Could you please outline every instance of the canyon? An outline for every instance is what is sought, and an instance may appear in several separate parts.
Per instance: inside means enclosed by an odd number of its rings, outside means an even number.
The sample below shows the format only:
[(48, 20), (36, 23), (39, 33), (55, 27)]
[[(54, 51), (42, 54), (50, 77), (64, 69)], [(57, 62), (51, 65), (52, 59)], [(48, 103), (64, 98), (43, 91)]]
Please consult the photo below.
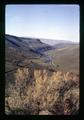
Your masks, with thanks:
[(71, 115), (78, 114), (79, 108), (79, 44), (69, 43), (61, 43), (57, 45), (51, 46), (42, 42), (40, 39), (18, 37), (10, 35), (6, 35), (6, 43), (5, 41), (6, 49), (5, 48), (6, 55), (5, 76), (5, 113), (9, 115), (12, 114), (17, 114), (36, 115), (67, 115)]

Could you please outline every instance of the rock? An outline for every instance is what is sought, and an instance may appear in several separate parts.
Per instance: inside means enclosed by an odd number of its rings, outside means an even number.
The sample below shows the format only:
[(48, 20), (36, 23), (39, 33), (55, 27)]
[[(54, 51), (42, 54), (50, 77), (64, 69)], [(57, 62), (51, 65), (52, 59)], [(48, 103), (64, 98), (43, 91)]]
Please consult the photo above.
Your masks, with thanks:
[(39, 115), (54, 115), (52, 113), (46, 110), (45, 111), (41, 111), (40, 110)]

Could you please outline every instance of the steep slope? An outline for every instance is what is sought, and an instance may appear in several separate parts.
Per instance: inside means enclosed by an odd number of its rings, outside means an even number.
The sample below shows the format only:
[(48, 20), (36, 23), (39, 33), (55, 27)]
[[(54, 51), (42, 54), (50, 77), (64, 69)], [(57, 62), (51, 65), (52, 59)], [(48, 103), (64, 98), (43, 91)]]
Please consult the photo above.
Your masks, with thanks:
[(45, 43), (41, 42), (41, 39), (35, 38), (26, 38), (20, 37), (20, 39), (27, 43), (29, 46), (27, 47), (31, 48), (36, 51), (41, 52), (42, 52), (53, 49), (53, 47)]
[(5, 48), (6, 58), (6, 71), (9, 70), (11, 70), (18, 67), (19, 66), (23, 66), (30, 63), (28, 62), (31, 60), (39, 59), (39, 58), (44, 56), (45, 58), (45, 54), (43, 52), (50, 49), (54, 49), (52, 47), (44, 43), (43, 43), (38, 39), (26, 38), (18, 37), (10, 35), (6, 35), (5, 37), (6, 39), (5, 44), (6, 50)]

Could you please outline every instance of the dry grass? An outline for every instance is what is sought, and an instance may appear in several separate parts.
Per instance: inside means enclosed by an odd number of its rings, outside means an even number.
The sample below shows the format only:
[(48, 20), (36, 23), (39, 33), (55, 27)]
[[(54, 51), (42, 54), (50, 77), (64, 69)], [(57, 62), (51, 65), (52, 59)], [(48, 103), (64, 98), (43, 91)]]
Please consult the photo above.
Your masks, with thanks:
[[(6, 96), (5, 101), (8, 102), (9, 108), (9, 111), (8, 109), (8, 107), (6, 107), (6, 114), (8, 113), (11, 114), (24, 114), (34, 115), (39, 114), (39, 111), (43, 110), (47, 110), (51, 112), (53, 113), (51, 114), (64, 114), (64, 102), (66, 99), (70, 99), (73, 103), (75, 105), (75, 109), (73, 106), (74, 115), (79, 108), (79, 82), (76, 81), (79, 81), (79, 76), (75, 75), (77, 74), (66, 72), (68, 73), (63, 74), (61, 71), (55, 72), (50, 71), (45, 69), (44, 70), (40, 70), (25, 68), (23, 69), (18, 69), (15, 74), (15, 83), (10, 85), (10, 86), (8, 89), (9, 98), (8, 96), (7, 98)], [(20, 111), (18, 112), (13, 112), (15, 111)], [(7, 104), (6, 102), (6, 106), (7, 106)], [(7, 112), (8, 110), (9, 112)], [(73, 114), (72, 112), (71, 114)], [(20, 112), (21, 110), (21, 113)], [(24, 112), (25, 110), (25, 113)]]

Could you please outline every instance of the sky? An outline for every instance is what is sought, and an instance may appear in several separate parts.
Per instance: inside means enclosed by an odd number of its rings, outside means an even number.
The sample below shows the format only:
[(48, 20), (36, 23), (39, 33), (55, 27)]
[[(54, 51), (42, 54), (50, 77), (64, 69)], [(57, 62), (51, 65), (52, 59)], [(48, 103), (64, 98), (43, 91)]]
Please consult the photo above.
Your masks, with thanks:
[(66, 4), (68, 5), (60, 4), (61, 5), (53, 4), (49, 4), (44, 5), (40, 4), (36, 5), (37, 4), (33, 5), (33, 4), (31, 5), (6, 5), (5, 12), (5, 33), (7, 34), (19, 36), (31, 37), (40, 38), (50, 39), (59, 40), (67, 40), (75, 42), (79, 42), (79, 38), (80, 30), (79, 26), (80, 24), (80, 9), (79, 5), (75, 4)]

